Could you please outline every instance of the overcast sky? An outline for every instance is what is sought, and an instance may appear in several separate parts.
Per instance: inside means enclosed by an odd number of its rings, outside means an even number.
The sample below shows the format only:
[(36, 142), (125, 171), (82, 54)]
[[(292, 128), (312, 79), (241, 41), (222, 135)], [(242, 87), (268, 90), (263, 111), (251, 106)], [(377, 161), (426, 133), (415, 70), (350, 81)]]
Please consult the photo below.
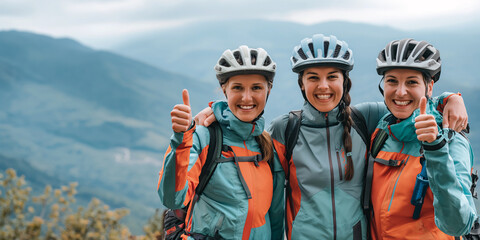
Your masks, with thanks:
[(58, 37), (71, 37), (91, 46), (101, 48), (108, 48), (109, 44), (113, 44), (132, 36), (150, 31), (156, 31), (186, 24), (200, 20), (243, 19), (264, 19), (290, 21), (305, 24), (311, 24), (334, 20), (342, 20), (392, 26), (400, 29), (413, 30), (459, 25), (474, 21), (480, 22), (479, 12), (480, 8), (480, 0), (328, 0), (265, 0), (261, 1), (253, 0), (0, 0), (0, 30), (14, 29), (31, 31)]

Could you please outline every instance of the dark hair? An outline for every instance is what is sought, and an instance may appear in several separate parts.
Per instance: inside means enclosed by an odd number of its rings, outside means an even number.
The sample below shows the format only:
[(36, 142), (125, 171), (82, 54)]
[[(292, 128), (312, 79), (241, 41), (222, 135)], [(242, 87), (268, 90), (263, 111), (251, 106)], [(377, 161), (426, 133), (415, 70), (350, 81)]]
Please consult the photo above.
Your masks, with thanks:
[[(342, 98), (339, 103), (339, 112), (336, 118), (344, 125), (343, 139), (343, 143), (345, 155), (346, 160), (347, 160), (345, 176), (345, 180), (349, 181), (353, 178), (354, 172), (353, 162), (352, 157), (347, 154), (352, 151), (352, 142), (350, 133), (353, 122), (351, 115), (350, 102), (351, 104), (351, 98), (349, 94), (352, 84), (351, 80), (348, 73), (344, 70), (341, 70), (344, 78), (343, 87), (343, 94)], [(298, 83), (301, 89), (303, 85), (302, 78), (303, 78), (304, 70), (298, 74)], [(301, 90), (303, 96), (306, 101), (308, 101), (305, 94), (305, 91)]]
[(343, 141), (345, 156), (347, 160), (345, 176), (345, 180), (349, 181), (353, 178), (354, 174), (354, 170), (352, 157), (348, 155), (352, 150), (352, 141), (350, 133), (352, 125), (353, 125), (353, 121), (351, 117), (351, 111), (350, 107), (351, 99), (349, 92), (352, 85), (351, 80), (346, 72), (342, 71), (344, 76), (343, 91), (343, 96), (339, 104), (339, 112), (337, 117), (344, 127), (343, 137)]
[(265, 131), (263, 131), (261, 135), (257, 136), (256, 139), (260, 147), (263, 158), (262, 161), (267, 161), (271, 159), (273, 159), (273, 142), (269, 133)]

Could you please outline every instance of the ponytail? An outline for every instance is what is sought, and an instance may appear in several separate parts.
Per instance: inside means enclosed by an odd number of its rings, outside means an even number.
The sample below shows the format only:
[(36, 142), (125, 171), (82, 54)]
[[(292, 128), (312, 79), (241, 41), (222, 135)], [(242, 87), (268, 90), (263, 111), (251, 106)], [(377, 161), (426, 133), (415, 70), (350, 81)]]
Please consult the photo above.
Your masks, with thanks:
[(258, 143), (260, 146), (261, 152), (263, 156), (262, 162), (263, 161), (267, 161), (273, 158), (273, 143), (271, 137), (269, 133), (265, 131), (263, 131), (261, 135), (257, 136), (256, 139)]
[(343, 141), (345, 156), (347, 161), (346, 165), (345, 180), (349, 181), (353, 178), (354, 174), (353, 160), (351, 155), (352, 147), (352, 141), (350, 133), (352, 125), (353, 125), (353, 121), (351, 117), (351, 111), (350, 106), (351, 98), (349, 94), (351, 87), (351, 80), (348, 75), (348, 73), (344, 72), (343, 97), (339, 105), (339, 113), (338, 118), (343, 124), (344, 128), (343, 137)]

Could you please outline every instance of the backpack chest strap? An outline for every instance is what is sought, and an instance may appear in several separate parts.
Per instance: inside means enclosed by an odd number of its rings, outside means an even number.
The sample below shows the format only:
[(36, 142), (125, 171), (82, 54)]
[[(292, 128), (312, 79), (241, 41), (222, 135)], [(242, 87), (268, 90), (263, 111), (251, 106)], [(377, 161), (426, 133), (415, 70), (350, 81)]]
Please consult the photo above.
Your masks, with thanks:
[(384, 165), (394, 167), (398, 167), (404, 164), (405, 160), (395, 160), (389, 159), (391, 160), (386, 160), (378, 158), (375, 158), (374, 161)]
[(250, 156), (241, 156), (225, 158), (220, 158), (215, 161), (218, 163), (231, 162), (235, 162), (235, 157), (237, 162), (254, 162), (256, 166), (262, 159), (262, 155), (260, 154), (256, 154), (258, 155)]

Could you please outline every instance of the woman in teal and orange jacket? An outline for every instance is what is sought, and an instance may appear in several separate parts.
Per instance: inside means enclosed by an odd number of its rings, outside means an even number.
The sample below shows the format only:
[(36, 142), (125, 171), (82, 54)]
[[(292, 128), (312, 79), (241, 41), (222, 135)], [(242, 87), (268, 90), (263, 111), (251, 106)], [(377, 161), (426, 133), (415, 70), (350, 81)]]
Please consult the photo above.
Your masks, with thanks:
[[(182, 235), (183, 239), (283, 239), (283, 192), (275, 189), (283, 189), (283, 178), (278, 182), (275, 172), (283, 174), (274, 153), (273, 147), (269, 134), (264, 131), (264, 120), (262, 116), (268, 95), (272, 86), (276, 65), (264, 49), (241, 46), (237, 49), (225, 51), (217, 62), (215, 68), (219, 82), (228, 101), (214, 102), (211, 106), (222, 130), (224, 149), (213, 174), (193, 209), (189, 208), (186, 218), (186, 234)], [(187, 206), (193, 197), (209, 146), (209, 132), (204, 126), (195, 126), (192, 120), (187, 91), (183, 91), (184, 104), (176, 105), (171, 114), (174, 133), (166, 154), (158, 185), (158, 193), (163, 204), (170, 209), (178, 209)]]
[[(372, 238), (376, 240), (387, 239), (429, 239), (434, 240), (449, 239), (453, 240), (469, 232), (477, 217), (475, 207), (470, 189), (472, 181), (470, 175), (473, 164), (473, 152), (467, 138), (442, 124), (442, 116), (431, 100), (434, 83), (439, 80), (441, 69), (440, 52), (427, 42), (409, 39), (391, 41), (380, 53), (377, 59), (377, 72), (382, 76), (384, 101), (390, 112), (381, 119), (372, 137), (372, 151), (374, 155), (373, 176), (371, 198), (373, 209), (371, 216)], [(464, 128), (467, 122), (463, 122)]]

